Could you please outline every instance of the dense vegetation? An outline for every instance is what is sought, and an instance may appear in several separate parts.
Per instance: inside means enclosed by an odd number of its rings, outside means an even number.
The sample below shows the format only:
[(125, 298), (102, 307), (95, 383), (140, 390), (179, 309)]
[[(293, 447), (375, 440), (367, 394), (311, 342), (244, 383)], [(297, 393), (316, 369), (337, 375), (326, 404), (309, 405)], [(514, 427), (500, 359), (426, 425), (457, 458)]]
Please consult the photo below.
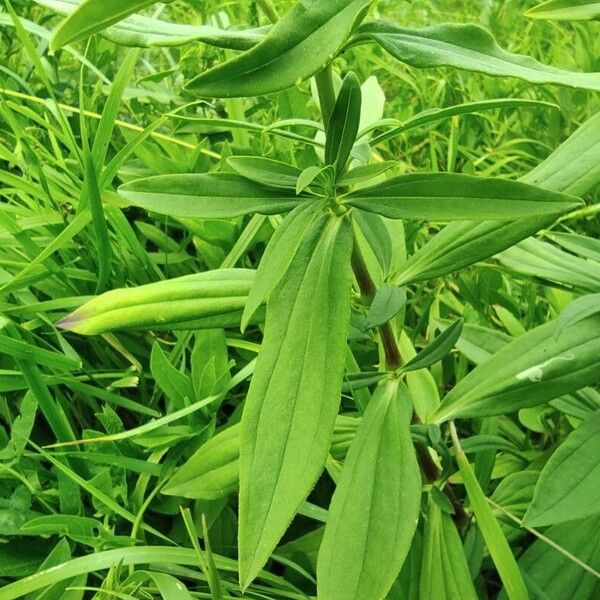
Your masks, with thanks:
[(447, 599), (586, 600), (600, 598), (600, 152), (600, 3), (593, 0), (551, 0), (541, 5), (523, 0), (300, 0), (177, 0), (165, 5), (143, 0), (3, 0), (0, 17), (0, 600), (191, 599), (443, 600)]

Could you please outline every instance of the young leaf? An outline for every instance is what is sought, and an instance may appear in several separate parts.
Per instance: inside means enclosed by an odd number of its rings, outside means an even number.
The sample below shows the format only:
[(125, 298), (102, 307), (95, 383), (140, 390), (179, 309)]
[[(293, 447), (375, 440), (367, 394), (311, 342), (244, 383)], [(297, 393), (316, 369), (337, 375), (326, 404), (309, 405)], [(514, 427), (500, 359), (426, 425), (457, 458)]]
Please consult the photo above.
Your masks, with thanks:
[(340, 479), (332, 500), (318, 559), (317, 569), (318, 597), (322, 600), (378, 600), (385, 597), (395, 580), (409, 551), (418, 520), (421, 494), (421, 479), (409, 429), (412, 407), (408, 391), (398, 380), (390, 380), (378, 388), (368, 406), (347, 456)]
[(369, 329), (375, 328), (387, 322), (397, 315), (406, 303), (406, 291), (402, 288), (392, 285), (384, 284), (379, 287), (372, 302), (367, 315), (364, 328)]
[(327, 129), (327, 135), (325, 149), (325, 162), (335, 166), (336, 174), (341, 174), (344, 170), (357, 136), (360, 120), (362, 100), (360, 82), (354, 73), (349, 73), (344, 80), (332, 112)]
[(244, 310), (241, 322), (241, 329), (245, 330), (249, 321), (263, 302), (268, 299), (270, 295), (285, 274), (309, 226), (316, 217), (320, 207), (319, 203), (308, 201), (296, 208), (286, 216), (273, 235), (264, 253), (256, 273)]
[(188, 89), (200, 96), (217, 97), (239, 97), (263, 95), (286, 89), (313, 75), (336, 56), (357, 21), (370, 4), (372, 0), (299, 0), (285, 16), (274, 25), (263, 41), (249, 51), (199, 75), (188, 83)]
[[(268, 26), (254, 29), (236, 30), (222, 29), (206, 25), (179, 24), (141, 15), (133, 14), (97, 33), (114, 43), (125, 46), (146, 47), (178, 46), (193, 41), (197, 41), (218, 47), (235, 50), (247, 50), (261, 41), (268, 30)], [(64, 15), (69, 15), (79, 8), (83, 0), (33, 0), (38, 4)]]
[(404, 371), (412, 371), (426, 368), (437, 362), (446, 356), (454, 346), (461, 334), (464, 321), (460, 318), (449, 326), (415, 357), (406, 364), (402, 369)]
[(342, 203), (394, 219), (469, 220), (509, 220), (521, 217), (556, 215), (579, 206), (581, 202), (575, 197), (504, 179), (476, 177), (451, 173), (430, 173), (398, 176), (376, 185), (356, 191), (340, 198)]
[(396, 59), (417, 68), (428, 68), (446, 66), (478, 72), (494, 76), (516, 77), (533, 83), (544, 84), (551, 83), (566, 86), (600, 91), (600, 73), (571, 72), (542, 64), (527, 56), (509, 53), (500, 47), (490, 33), (477, 25), (469, 24), (441, 24), (419, 29), (402, 28), (391, 23), (377, 21), (363, 24), (358, 31), (358, 41), (371, 39), (379, 44)]
[(561, 20), (587, 20), (600, 19), (600, 3), (596, 0), (549, 0), (526, 11), (525, 15), (531, 18)]
[(514, 600), (528, 600), (529, 596), (521, 574), (510, 547), (491, 509), (472, 469), (460, 445), (454, 423), (450, 423), (450, 427), (457, 460), (464, 484), (479, 528), (503, 583), (509, 599)]
[(464, 549), (459, 534), (449, 514), (444, 513), (431, 496), (429, 500), (425, 523), (422, 561), (420, 579), (420, 598), (447, 599), (477, 600), (477, 595), (473, 585)]
[(246, 156), (232, 156), (227, 159), (227, 164), (239, 175), (258, 183), (272, 187), (295, 190), (297, 181), (301, 172), (298, 168), (283, 162), (262, 157)]
[(446, 396), (433, 417), (435, 423), (457, 418), (486, 416), (508, 413), (519, 409), (538, 405), (596, 382), (599, 376), (600, 358), (600, 318), (590, 317), (565, 330), (559, 339), (554, 339), (555, 322), (550, 322), (533, 329), (506, 345), (491, 358), (477, 367), (459, 382)]
[(251, 213), (271, 215), (289, 211), (305, 200), (297, 197), (293, 190), (282, 190), (261, 185), (233, 173), (195, 174), (160, 175), (136, 180), (119, 187), (119, 194), (133, 205), (161, 214), (178, 217), (192, 217), (208, 219), (225, 219)]
[(395, 161), (382, 161), (384, 162), (373, 163), (356, 167), (345, 173), (337, 182), (338, 187), (349, 187), (369, 181), (382, 175), (399, 164)]
[(313, 223), (307, 232), (285, 276), (271, 296), (267, 311), (264, 339), (243, 412), (240, 455), (240, 519), (239, 542), (240, 582), (244, 588), (255, 578), (318, 478), (325, 463), (339, 406), (350, 314), (352, 227), (347, 217), (328, 217), (324, 215)]
[(523, 520), (524, 524), (531, 527), (545, 526), (586, 517), (600, 513), (600, 410), (589, 417), (574, 431), (565, 440), (552, 455), (542, 470), (534, 495), (533, 501)]
[(84, 0), (59, 26), (53, 33), (50, 43), (50, 49), (54, 51), (68, 44), (86, 39), (92, 35), (101, 31), (134, 13), (154, 4), (156, 0), (130, 0), (125, 3), (120, 0)]

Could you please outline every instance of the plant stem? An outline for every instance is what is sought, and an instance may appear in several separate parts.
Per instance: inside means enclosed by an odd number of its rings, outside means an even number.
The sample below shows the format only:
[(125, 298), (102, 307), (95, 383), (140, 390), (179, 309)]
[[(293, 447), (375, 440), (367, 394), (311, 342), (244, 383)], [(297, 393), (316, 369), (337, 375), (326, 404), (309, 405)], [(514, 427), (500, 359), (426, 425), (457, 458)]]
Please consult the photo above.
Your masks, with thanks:
[(332, 74), (331, 65), (328, 65), (315, 75), (315, 80), (317, 88), (323, 122), (327, 132), (327, 130), (331, 115), (335, 104), (336, 98)]
[(276, 9), (271, 0), (257, 0), (257, 3), (265, 14), (274, 25), (279, 19), (279, 15)]

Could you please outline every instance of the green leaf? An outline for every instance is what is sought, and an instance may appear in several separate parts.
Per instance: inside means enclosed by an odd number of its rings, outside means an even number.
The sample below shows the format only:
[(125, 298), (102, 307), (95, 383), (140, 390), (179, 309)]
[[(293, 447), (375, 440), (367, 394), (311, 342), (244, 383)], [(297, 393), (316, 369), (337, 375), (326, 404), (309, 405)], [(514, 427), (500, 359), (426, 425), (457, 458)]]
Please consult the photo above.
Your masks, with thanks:
[(596, 382), (599, 378), (600, 356), (600, 318), (590, 317), (566, 329), (558, 340), (554, 339), (555, 322), (550, 322), (533, 329), (505, 346), (488, 360), (477, 367), (459, 382), (446, 396), (433, 418), (436, 423), (457, 418), (486, 416), (508, 413), (517, 410), (538, 405)]
[(510, 600), (528, 600), (529, 596), (526, 587), (511, 549), (493, 513), (470, 465), (460, 445), (454, 423), (450, 423), (451, 431), (457, 460), (467, 494), (479, 528)]
[(130, 0), (125, 3), (120, 0), (84, 0), (59, 26), (53, 33), (50, 43), (50, 49), (54, 51), (68, 44), (87, 39), (94, 34), (102, 31), (111, 25), (125, 18), (134, 13), (154, 4), (157, 0)]
[(407, 299), (405, 290), (394, 285), (384, 284), (379, 287), (372, 302), (367, 315), (364, 328), (369, 329), (375, 328), (387, 322), (399, 313), (406, 303)]
[(178, 217), (191, 217), (207, 219), (225, 219), (251, 213), (270, 215), (287, 212), (305, 200), (290, 190), (280, 190), (258, 184), (236, 174), (230, 173), (206, 173), (204, 174), (189, 174), (161, 175), (137, 180), (119, 187), (119, 194), (133, 205), (161, 214)]
[[(451, 223), (416, 252), (405, 265), (404, 270), (394, 282), (400, 285), (431, 279), (475, 263), (503, 251), (540, 230), (552, 224), (554, 216), (525, 219), (507, 223), (488, 221), (477, 223), (470, 221)], [(523, 182), (533, 184), (551, 190), (581, 196), (600, 183), (600, 113), (586, 122), (543, 162), (522, 178)]]
[[(98, 32), (104, 37), (116, 44), (135, 47), (178, 46), (193, 41), (197, 41), (218, 47), (236, 50), (246, 50), (261, 42), (269, 28), (262, 28), (239, 30), (227, 30), (205, 25), (179, 24), (141, 15), (132, 15)], [(38, 4), (63, 15), (70, 15), (82, 5), (82, 0), (33, 0)]]
[(426, 368), (443, 359), (451, 350), (455, 345), (461, 334), (464, 321), (460, 319), (453, 323), (448, 327), (415, 357), (402, 367), (402, 371), (412, 371)]
[(341, 174), (344, 170), (357, 136), (360, 121), (362, 96), (360, 82), (354, 73), (349, 73), (344, 79), (331, 115), (327, 128), (327, 133), (325, 149), (325, 160), (326, 164), (334, 165), (337, 174)]
[(378, 600), (385, 597), (398, 575), (410, 548), (418, 521), (421, 495), (421, 479), (409, 429), (412, 407), (408, 390), (397, 380), (391, 380), (378, 388), (366, 410), (360, 426), (348, 453), (339, 482), (333, 497), (318, 558), (317, 575), (319, 600)]
[(254, 271), (247, 269), (221, 269), (194, 274), (135, 287), (112, 290), (94, 298), (57, 323), (61, 328), (85, 335), (97, 335), (104, 332), (122, 329), (205, 329), (238, 326), (254, 277)]
[(600, 412), (596, 412), (585, 420), (576, 430), (571, 433), (552, 455), (542, 470), (534, 495), (533, 501), (523, 520), (524, 524), (531, 527), (544, 526), (583, 518), (600, 513)]
[(263, 95), (286, 89), (315, 74), (335, 57), (348, 37), (354, 25), (370, 4), (372, 0), (330, 0), (326, 2), (319, 0), (301, 0), (282, 18), (272, 28), (263, 41), (249, 51), (199, 75), (188, 83), (188, 89), (200, 96), (217, 97), (241, 97)]
[(600, 2), (592, 0), (549, 0), (528, 10), (525, 14), (529, 18), (560, 20), (589, 20), (600, 19)]
[(240, 580), (244, 589), (254, 579), (319, 477), (327, 457), (340, 400), (341, 385), (346, 353), (346, 339), (350, 315), (352, 228), (347, 217), (328, 217), (324, 215), (310, 226), (284, 278), (273, 292), (268, 307), (263, 344), (243, 411), (240, 456), (240, 521), (239, 542)]
[(425, 523), (420, 581), (420, 597), (424, 599), (448, 599), (477, 600), (478, 597), (473, 585), (464, 549), (457, 530), (450, 516), (441, 509), (431, 496), (429, 500)]
[(542, 64), (527, 56), (510, 53), (500, 47), (490, 33), (477, 25), (469, 24), (441, 24), (419, 29), (403, 28), (387, 22), (377, 21), (370, 23), (366, 23), (359, 28), (357, 41), (372, 40), (379, 44), (396, 59), (417, 68), (428, 68), (448, 66), (495, 76), (515, 77), (534, 83), (543, 84), (548, 83), (600, 91), (600, 73), (571, 72)]
[(568, 304), (566, 308), (562, 311), (556, 321), (555, 338), (559, 337), (565, 329), (585, 319), (590, 316), (600, 314), (600, 293), (586, 295), (579, 298)]
[(384, 161), (382, 162), (373, 163), (356, 167), (345, 173), (342, 176), (337, 182), (338, 187), (350, 187), (376, 178), (398, 165), (397, 161)]
[(451, 173), (430, 173), (398, 176), (376, 185), (356, 191), (341, 198), (341, 203), (394, 219), (469, 220), (509, 220), (517, 218), (559, 214), (582, 204), (578, 199), (561, 193), (551, 192), (526, 184), (498, 178), (487, 178)]
[(289, 213), (276, 230), (269, 243), (261, 259), (245, 306), (241, 322), (241, 327), (244, 331), (249, 321), (263, 302), (267, 300), (288, 269), (299, 246), (308, 228), (315, 219), (320, 205), (314, 201), (309, 201), (299, 206)]
[(271, 159), (261, 157), (245, 156), (234, 156), (227, 159), (227, 164), (239, 175), (251, 180), (271, 187), (295, 190), (298, 178), (301, 172), (298, 168), (283, 162)]

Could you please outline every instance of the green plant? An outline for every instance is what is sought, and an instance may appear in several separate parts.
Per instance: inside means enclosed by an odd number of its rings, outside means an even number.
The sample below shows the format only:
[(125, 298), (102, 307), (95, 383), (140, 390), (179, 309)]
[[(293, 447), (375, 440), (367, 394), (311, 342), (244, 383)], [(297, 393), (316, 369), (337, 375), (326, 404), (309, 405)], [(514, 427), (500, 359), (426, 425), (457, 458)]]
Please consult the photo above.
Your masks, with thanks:
[[(7, 15), (48, 93), (52, 118), (12, 104), (2, 109), (15, 149), (3, 149), (2, 159), (20, 167), (30, 159), (37, 173), (30, 184), (5, 168), (0, 176), (16, 206), (78, 201), (66, 226), (44, 250), (4, 213), (3, 224), (33, 262), (2, 282), (2, 293), (23, 293), (41, 277), (44, 300), (37, 304), (28, 296), (7, 307), (1, 342), (12, 354), (28, 392), (5, 450), (10, 460), (44, 460), (57, 473), (60, 498), (75, 486), (86, 491), (107, 523), (115, 516), (133, 527), (127, 540), (76, 506), (62, 522), (59, 514), (29, 515), (18, 531), (65, 536), (103, 552), (72, 558), (67, 545), (46, 560), (50, 570), (7, 585), (0, 594), (6, 600), (47, 588), (60, 597), (65, 583), (84, 588), (88, 573), (113, 566), (106, 588), (87, 591), (131, 597), (156, 590), (163, 598), (184, 596), (182, 580), (199, 578), (200, 597), (356, 599), (494, 597), (500, 585), (508, 599), (576, 597), (597, 586), (598, 556), (594, 545), (579, 556), (560, 524), (575, 519), (597, 520), (597, 482), (592, 474), (569, 487), (569, 457), (597, 434), (600, 332), (593, 242), (550, 229), (555, 225), (596, 214), (598, 205), (583, 201), (600, 183), (600, 120), (593, 116), (537, 166), (512, 178), (457, 172), (456, 122), (463, 116), (509, 108), (553, 110), (556, 105), (529, 97), (461, 102), (397, 119), (382, 118), (377, 93), (351, 69), (364, 52), (419, 69), (446, 67), (600, 92), (600, 73), (563, 71), (501, 48), (483, 26), (456, 24), (409, 28), (370, 18), (371, 0), (300, 0), (280, 17), (270, 0), (255, 3), (273, 25), (237, 30), (217, 25), (178, 24), (133, 14), (154, 3), (38, 0), (38, 4), (68, 15), (48, 39), (51, 52), (88, 39), (75, 96), (80, 99), (77, 128), (65, 117), (42, 59), (10, 3)], [(130, 49), (114, 78), (94, 135), (86, 118), (85, 65), (103, 56), (97, 34), (129, 47), (166, 48), (196, 40), (219, 50), (202, 58), (211, 68), (190, 67), (200, 56), (181, 57), (186, 99), (112, 148), (116, 119), (140, 54)], [(539, 450), (525, 472), (511, 472), (487, 499), (498, 450), (519, 460), (536, 451), (507, 415), (524, 414), (525, 423), (539, 407), (550, 407), (560, 430), (582, 420), (544, 467), (545, 450)], [(111, 364), (124, 357), (137, 373), (139, 353), (149, 362), (155, 388), (147, 391), (151, 404), (119, 396), (115, 366), (101, 376), (116, 380), (108, 391), (73, 373), (82, 365), (77, 334), (103, 337), (84, 351), (91, 368), (109, 347)], [(400, 138), (450, 118), (452, 126), (445, 171), (406, 167), (385, 150)], [(111, 403), (136, 413), (135, 425), (125, 428), (112, 409), (102, 408), (103, 434), (88, 427), (81, 438), (50, 391), (57, 383), (81, 392), (93, 411)], [(77, 257), (70, 243), (85, 229), (93, 246), (84, 273), (73, 273), (88, 284), (60, 287), (45, 279)], [(438, 280), (496, 256), (515, 279), (473, 282), (469, 271), (453, 286)], [(569, 582), (558, 597), (542, 581), (557, 560), (534, 561), (548, 539), (563, 552)], [(538, 277), (577, 292), (595, 292), (566, 306), (565, 298), (550, 297), (545, 311), (522, 275)], [(90, 471), (85, 458), (139, 473), (130, 510), (110, 496), (127, 487), (125, 476), (117, 486), (106, 470)], [(156, 216), (136, 226), (149, 244), (173, 259), (168, 280), (132, 229), (124, 212)], [(530, 15), (597, 16), (593, 4), (549, 2)], [(267, 123), (253, 123), (243, 99), (278, 94)], [(218, 519), (222, 527), (237, 527), (237, 554), (225, 543), (216, 553), (211, 526)], [(30, 439), (37, 406), (50, 426), (51, 450)], [(304, 113), (309, 94), (296, 89), (311, 77), (321, 122)], [(115, 336), (125, 330), (180, 332), (173, 337), (153, 339)], [(39, 126), (50, 140), (49, 151), (22, 127), (24, 118)], [(175, 515), (172, 531), (144, 516), (153, 502), (159, 515)], [(185, 508), (177, 517), (183, 499), (193, 499), (196, 512), (206, 516), (201, 531)], [(500, 519), (507, 515), (540, 539), (532, 544)], [(509, 485), (521, 475), (534, 477), (522, 499)], [(184, 270), (190, 243), (197, 247), (202, 263)], [(239, 349), (242, 366), (233, 376), (227, 347)], [(224, 410), (222, 405), (251, 374), (250, 386)], [(475, 319), (455, 292), (457, 287), (483, 317)], [(570, 253), (529, 237), (540, 231)], [(429, 341), (416, 353), (407, 330)], [(137, 572), (132, 565), (156, 563), (171, 567)], [(184, 135), (208, 131), (206, 141), (190, 143)], [(145, 145), (154, 138), (163, 144), (161, 158)], [(172, 136), (158, 131), (167, 120), (177, 124)], [(54, 345), (34, 331), (48, 324)], [(302, 527), (299, 515), (325, 525)], [(132, 441), (150, 454), (123, 450)], [(580, 468), (587, 473), (597, 462), (582, 459)], [(228, 500), (238, 492), (237, 518)], [(290, 525), (300, 531), (280, 544)], [(515, 317), (533, 296), (526, 318)], [(586, 249), (585, 259), (573, 257), (574, 247)], [(160, 72), (147, 75), (153, 83), (167, 76)], [(164, 412), (154, 400), (160, 393), (166, 401)], [(484, 326), (500, 322), (506, 334)], [(438, 382), (450, 388), (440, 400)], [(149, 538), (164, 545), (135, 545)], [(201, 577), (184, 568), (200, 565)], [(551, 526), (543, 535), (530, 527)]]

